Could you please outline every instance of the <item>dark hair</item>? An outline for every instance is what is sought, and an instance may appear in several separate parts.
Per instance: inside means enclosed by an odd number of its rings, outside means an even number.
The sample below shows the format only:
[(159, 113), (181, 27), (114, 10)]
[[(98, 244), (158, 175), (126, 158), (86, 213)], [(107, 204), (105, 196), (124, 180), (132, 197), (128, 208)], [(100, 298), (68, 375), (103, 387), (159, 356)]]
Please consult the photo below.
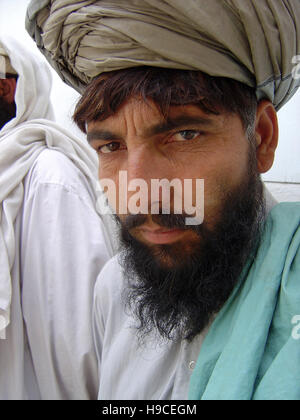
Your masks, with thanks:
[(167, 69), (143, 66), (119, 70), (102, 74), (93, 80), (87, 87), (83, 95), (77, 104), (73, 118), (78, 127), (86, 133), (86, 123), (98, 120), (103, 120), (114, 114), (125, 101), (131, 97), (142, 97), (146, 102), (148, 98), (154, 101), (162, 113), (166, 117), (168, 113), (169, 106), (193, 104), (199, 106), (204, 112), (217, 114), (222, 112), (236, 113), (241, 117), (245, 130), (254, 122), (256, 113), (257, 101), (254, 89), (232, 79), (209, 76), (198, 71)]

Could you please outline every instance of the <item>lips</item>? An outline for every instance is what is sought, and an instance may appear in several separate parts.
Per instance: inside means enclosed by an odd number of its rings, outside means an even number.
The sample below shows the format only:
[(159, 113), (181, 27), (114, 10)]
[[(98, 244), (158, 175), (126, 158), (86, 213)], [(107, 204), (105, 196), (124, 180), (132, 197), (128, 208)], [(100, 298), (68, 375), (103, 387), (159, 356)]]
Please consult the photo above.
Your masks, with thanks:
[(139, 230), (143, 237), (146, 241), (155, 244), (166, 244), (173, 243), (179, 240), (185, 233), (185, 231), (181, 229), (165, 229), (167, 228), (152, 229), (145, 227), (143, 227), (139, 229)]

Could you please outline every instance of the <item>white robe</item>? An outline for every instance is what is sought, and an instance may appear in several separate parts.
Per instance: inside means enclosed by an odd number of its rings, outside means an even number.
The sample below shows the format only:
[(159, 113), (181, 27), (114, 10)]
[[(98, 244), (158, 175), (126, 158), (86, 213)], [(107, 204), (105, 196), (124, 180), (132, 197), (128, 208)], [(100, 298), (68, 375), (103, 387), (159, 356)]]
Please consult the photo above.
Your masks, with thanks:
[(188, 396), (188, 387), (191, 375), (196, 363), (201, 345), (206, 335), (207, 329), (197, 336), (192, 342), (182, 341), (173, 342), (159, 338), (155, 333), (149, 334), (141, 344), (138, 339), (136, 328), (136, 320), (130, 316), (124, 306), (122, 295), (124, 287), (124, 277), (116, 255), (107, 263), (101, 272), (96, 283), (95, 292), (93, 317), (95, 345), (98, 359), (99, 378), (100, 378), (98, 400), (186, 400)]
[(16, 93), (17, 117), (4, 126), (0, 133), (0, 339), (0, 399), (81, 399), (96, 398), (98, 385), (96, 363), (91, 330), (92, 297), (95, 280), (104, 263), (114, 254), (111, 225), (105, 224), (97, 212), (97, 157), (87, 143), (73, 136), (50, 120), (52, 114), (49, 98), (51, 84), (49, 71), (44, 64), (11, 39), (1, 39), (19, 76)]

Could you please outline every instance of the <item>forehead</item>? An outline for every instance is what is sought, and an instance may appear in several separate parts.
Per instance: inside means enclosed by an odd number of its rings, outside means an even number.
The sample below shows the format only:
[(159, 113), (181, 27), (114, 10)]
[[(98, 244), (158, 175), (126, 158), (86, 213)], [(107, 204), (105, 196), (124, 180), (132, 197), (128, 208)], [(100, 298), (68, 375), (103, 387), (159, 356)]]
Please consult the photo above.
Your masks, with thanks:
[(148, 136), (158, 134), (161, 132), (170, 130), (185, 125), (194, 125), (219, 129), (223, 127), (228, 116), (228, 113), (220, 113), (217, 115), (205, 112), (198, 106), (193, 104), (176, 106), (170, 106), (166, 115), (163, 114), (159, 107), (153, 101), (136, 98), (131, 98), (122, 105), (115, 114), (105, 119), (95, 121), (88, 123), (87, 128), (88, 134), (98, 129), (107, 129), (116, 134), (120, 131), (128, 130), (131, 125), (143, 135)]

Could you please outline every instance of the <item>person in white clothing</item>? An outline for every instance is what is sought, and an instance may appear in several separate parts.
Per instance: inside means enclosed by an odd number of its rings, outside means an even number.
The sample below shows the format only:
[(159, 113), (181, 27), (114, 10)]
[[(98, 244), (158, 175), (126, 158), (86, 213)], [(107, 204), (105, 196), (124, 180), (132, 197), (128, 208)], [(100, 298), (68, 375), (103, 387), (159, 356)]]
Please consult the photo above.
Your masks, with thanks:
[(96, 278), (103, 266), (114, 253), (110, 229), (97, 212), (97, 185), (96, 181), (97, 163), (91, 148), (83, 141), (75, 137), (53, 122), (53, 114), (50, 102), (51, 76), (47, 65), (33, 54), (29, 53), (12, 38), (0, 39), (0, 98), (1, 104), (0, 159), (0, 386), (0, 399), (96, 399), (98, 387), (97, 362), (93, 344), (91, 322), (93, 289)]
[(93, 324), (99, 371), (99, 400), (155, 400), (223, 400), (300, 399), (299, 303), (300, 299), (300, 203), (278, 203), (268, 199), (261, 176), (272, 167), (279, 138), (277, 111), (287, 103), (300, 86), (300, 80), (297, 74), (300, 32), (300, 0), (108, 0), (104, 1), (32, 0), (28, 9), (26, 27), (41, 51), (63, 79), (82, 94), (74, 115), (74, 120), (98, 155), (100, 180), (106, 188), (108, 202), (118, 222), (122, 251), (109, 261), (100, 273), (95, 287)]

